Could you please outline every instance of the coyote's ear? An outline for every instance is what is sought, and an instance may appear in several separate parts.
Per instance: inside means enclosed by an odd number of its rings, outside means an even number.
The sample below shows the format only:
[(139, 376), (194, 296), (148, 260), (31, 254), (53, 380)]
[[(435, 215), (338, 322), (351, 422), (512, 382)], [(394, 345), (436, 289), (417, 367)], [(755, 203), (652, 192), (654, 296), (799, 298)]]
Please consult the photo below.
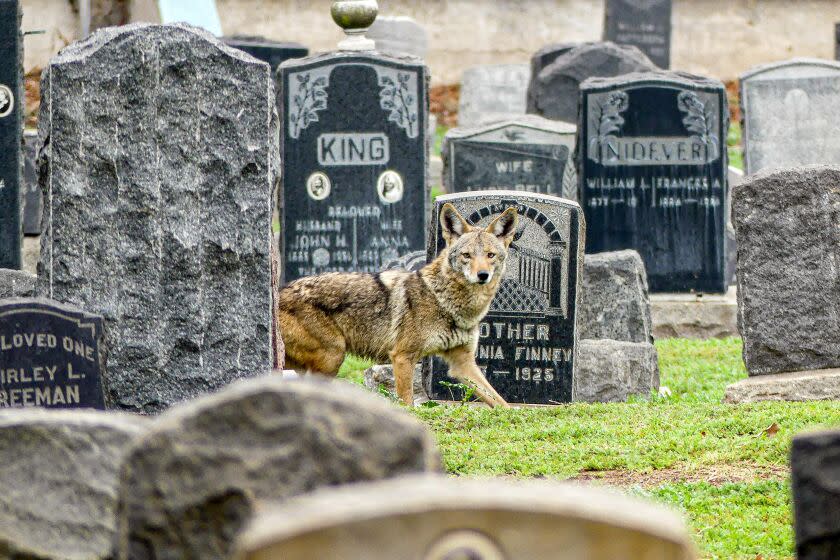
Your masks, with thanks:
[(504, 242), (506, 246), (510, 246), (514, 236), (518, 219), (518, 215), (515, 207), (510, 207), (487, 226), (485, 231), (497, 237)]
[(450, 244), (466, 233), (472, 230), (468, 223), (460, 215), (452, 204), (446, 203), (442, 208), (440, 214), (440, 222), (444, 239), (448, 245)]

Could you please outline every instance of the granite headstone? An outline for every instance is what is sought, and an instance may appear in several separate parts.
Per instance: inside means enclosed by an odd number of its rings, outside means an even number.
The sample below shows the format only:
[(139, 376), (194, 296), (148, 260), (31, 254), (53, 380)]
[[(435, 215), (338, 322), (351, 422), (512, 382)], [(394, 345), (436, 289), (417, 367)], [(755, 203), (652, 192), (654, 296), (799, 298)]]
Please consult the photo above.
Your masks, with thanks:
[(425, 29), (412, 18), (404, 16), (383, 16), (379, 15), (365, 35), (375, 41), (378, 52), (395, 56), (403, 56), (408, 55), (417, 57), (422, 59), (426, 57), (428, 46), (428, 38)]
[(666, 69), (670, 68), (672, 0), (606, 0), (605, 12), (604, 39), (615, 43), (636, 46), (650, 58), (659, 68)]
[(835, 430), (809, 433), (798, 435), (793, 438), (790, 457), (796, 551), (798, 560), (830, 560), (840, 557), (840, 490), (837, 483), (840, 478), (840, 432)]
[(159, 412), (172, 404), (219, 388), (238, 378), (259, 375), (276, 366), (274, 327), (271, 243), (272, 195), (279, 166), (277, 114), (269, 65), (227, 46), (203, 30), (183, 24), (158, 25), (134, 24), (97, 31), (86, 41), (69, 46), (53, 59), (45, 72), (39, 125), (41, 142), (45, 144), (40, 180), (47, 196), (45, 229), (39, 265), (38, 294), (105, 316), (109, 351), (105, 388), (108, 407), (148, 413)]
[(531, 58), (531, 73), (527, 93), (527, 98), (526, 109), (527, 113), (535, 113), (536, 80), (544, 68), (553, 63), (556, 59), (582, 44), (583, 43), (565, 42), (547, 45), (536, 52)]
[[(493, 387), (510, 403), (556, 404), (571, 401), (577, 338), (576, 318), (582, 273), (585, 225), (580, 207), (575, 202), (547, 195), (512, 191), (481, 191), (445, 195), (437, 197), (430, 225), (429, 260), (433, 259), (445, 246), (439, 224), (439, 212), (444, 203), (451, 203), (472, 226), (484, 227), (509, 207), (517, 207), (520, 223), (506, 260), (506, 270), (488, 314), (480, 325), (476, 361)], [(440, 382), (450, 382), (444, 361), (434, 358), (425, 362), (424, 381), (430, 398), (447, 400), (458, 397)]]
[(530, 67), (526, 64), (479, 65), (465, 70), (462, 77), (459, 105), (458, 122), (459, 127), (472, 127), (497, 121), (526, 113), (527, 90), (530, 79)]
[(835, 23), (835, 60), (840, 61), (840, 23)]
[(42, 407), (47, 408), (84, 408), (105, 409), (102, 381), (105, 364), (103, 317), (45, 299), (0, 299), (0, 408)]
[(742, 75), (740, 81), (745, 172), (749, 175), (766, 169), (794, 167), (812, 164), (840, 164), (840, 127), (837, 123), (837, 116), (840, 112), (840, 62), (816, 59), (794, 59), (754, 68)]
[(840, 167), (810, 167), (761, 172), (747, 177), (732, 193), (732, 218), (738, 242), (737, 269), (738, 323), (744, 346), (743, 357), (750, 376), (833, 368), (840, 368), (840, 322), (836, 319), (840, 297), (840, 272), (836, 260), (840, 254)]
[(19, 0), (0, 0), (0, 53), (4, 53), (0, 60), (0, 268), (21, 269), (22, 214), (20, 198), (22, 187), (22, 153), (23, 109), (24, 105), (22, 69), (23, 65), (23, 44), (20, 24), (22, 16)]
[(24, 178), (23, 185), (24, 193), (23, 202), (24, 206), (23, 221), (23, 233), (28, 236), (37, 236), (41, 234), (43, 207), (43, 194), (38, 183), (37, 158), (37, 150), (38, 136), (36, 131), (27, 131), (24, 135)]
[(636, 249), (644, 260), (651, 292), (692, 292), (725, 293), (727, 285), (725, 274), (725, 233), (726, 229), (728, 108), (724, 86), (720, 81), (685, 74), (660, 71), (613, 78), (592, 78), (582, 85), (577, 157), (581, 189), (581, 201), (589, 228), (587, 235), (587, 254), (626, 249)]
[(576, 124), (578, 117), (579, 89), (581, 84), (587, 79), (593, 77), (613, 77), (635, 72), (654, 71), (657, 67), (638, 48), (626, 45), (619, 45), (609, 42), (585, 43), (567, 51), (541, 70), (538, 76), (533, 76), (529, 88), (528, 113), (536, 114), (552, 119)]
[(444, 185), (448, 193), (481, 190), (512, 190), (541, 193), (576, 200), (578, 187), (573, 155), (575, 144), (575, 126), (567, 123), (552, 121), (533, 115), (524, 115), (517, 118), (474, 128), (455, 128), (448, 131), (443, 142), (442, 152), (444, 167)]
[(284, 125), (282, 133), (283, 172), (282, 176), (283, 270), (285, 281), (329, 271), (377, 272), (384, 262), (425, 247), (424, 210), (428, 195), (426, 184), (427, 163), (428, 71), (419, 59), (395, 58), (369, 51), (347, 51), (288, 61), (278, 71), (279, 96)]
[(37, 277), (33, 274), (21, 270), (7, 269), (0, 269), (0, 299), (18, 297), (33, 297), (35, 294), (35, 288)]
[(279, 42), (270, 40), (260, 36), (252, 36), (238, 35), (222, 39), (226, 44), (232, 47), (243, 51), (258, 59), (268, 63), (274, 73), (280, 65), (287, 60), (309, 56), (309, 49), (301, 44), (292, 42)]

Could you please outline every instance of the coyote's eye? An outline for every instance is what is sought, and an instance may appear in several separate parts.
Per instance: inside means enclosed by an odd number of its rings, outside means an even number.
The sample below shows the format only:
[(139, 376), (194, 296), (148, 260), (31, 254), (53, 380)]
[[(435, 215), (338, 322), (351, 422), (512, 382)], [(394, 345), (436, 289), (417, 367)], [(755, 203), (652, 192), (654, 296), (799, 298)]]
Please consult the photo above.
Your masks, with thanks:
[(469, 260), (469, 258), (470, 260), (472, 255), (469, 253), (466, 252), (461, 254), (462, 258)]
[(487, 257), (491, 259), (495, 257), (496, 255), (495, 253), (491, 252), (490, 251), (487, 255)]

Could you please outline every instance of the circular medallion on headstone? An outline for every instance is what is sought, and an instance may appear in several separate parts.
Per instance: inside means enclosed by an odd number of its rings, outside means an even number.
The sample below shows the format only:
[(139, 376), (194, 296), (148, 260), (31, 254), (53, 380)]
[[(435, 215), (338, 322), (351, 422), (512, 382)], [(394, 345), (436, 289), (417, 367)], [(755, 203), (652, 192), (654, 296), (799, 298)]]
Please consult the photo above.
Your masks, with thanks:
[(5, 117), (12, 113), (14, 106), (14, 96), (11, 90), (8, 86), (0, 84), (0, 118)]
[(323, 248), (317, 248), (312, 254), (312, 264), (315, 266), (328, 266), (330, 261), (330, 254), (328, 250)]
[(324, 200), (330, 195), (331, 189), (331, 182), (328, 176), (324, 173), (320, 172), (316, 172), (309, 177), (306, 184), (308, 193), (311, 198), (315, 200)]
[(404, 185), (403, 180), (397, 172), (388, 170), (382, 173), (377, 182), (377, 189), (381, 202), (390, 204), (398, 202), (403, 198), (404, 190)]
[(450, 533), (441, 538), (429, 551), (425, 560), (504, 560), (505, 556), (496, 544), (488, 537), (476, 531), (463, 530)]

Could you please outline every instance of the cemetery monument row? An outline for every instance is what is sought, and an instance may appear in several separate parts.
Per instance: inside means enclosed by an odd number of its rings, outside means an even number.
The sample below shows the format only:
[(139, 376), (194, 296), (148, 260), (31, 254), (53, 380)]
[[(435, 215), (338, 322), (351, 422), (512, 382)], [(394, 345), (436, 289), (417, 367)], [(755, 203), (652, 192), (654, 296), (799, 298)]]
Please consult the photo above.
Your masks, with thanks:
[(376, 10), (353, 12), (350, 3), (338, 2), (333, 5), (333, 18), (345, 26), (350, 37), (339, 45), (340, 51), (286, 62), (278, 69), (279, 104), (283, 122), (281, 138), (283, 171), (281, 201), (283, 232), (283, 272), (286, 283), (305, 276), (334, 271), (377, 272), (384, 262), (425, 247), (424, 212), (428, 195), (426, 184), (427, 161), (428, 71), (421, 60), (411, 57), (394, 57), (374, 52), (374, 43), (360, 35), (376, 18)]
[[(576, 313), (580, 292), (578, 288), (582, 275), (585, 226), (581, 209), (577, 203), (548, 195), (509, 191), (480, 191), (445, 195), (437, 197), (431, 221), (427, 258), (429, 262), (445, 247), (438, 216), (442, 206), (448, 202), (473, 226), (484, 227), (509, 207), (517, 208), (519, 219), (518, 229), (506, 260), (505, 274), (487, 315), (480, 325), (476, 361), (490, 383), (510, 403), (556, 404), (571, 401), (577, 340)], [(450, 400), (457, 397), (442, 382), (449, 383), (448, 369), (441, 359), (425, 360), (424, 381), (427, 393), (433, 399)]]
[(663, 71), (631, 74), (614, 78), (592, 78), (582, 85), (577, 154), (582, 206), (589, 226), (587, 234), (587, 254), (624, 249), (636, 249), (645, 261), (651, 292), (725, 292), (725, 237), (727, 193), (727, 151), (728, 109), (724, 86), (720, 81), (684, 74)]
[(605, 13), (604, 40), (612, 41), (616, 43), (636, 46), (646, 54), (659, 68), (666, 69), (670, 68), (672, 0), (606, 0)]
[(567, 123), (545, 119), (534, 115), (524, 115), (515, 119), (475, 128), (455, 128), (448, 131), (444, 140), (442, 152), (444, 166), (443, 181), (448, 193), (479, 190), (512, 190), (534, 192), (576, 200), (578, 185), (573, 157), (576, 127)]
[(826, 60), (801, 58), (759, 66), (743, 74), (740, 79), (745, 172), (749, 175), (765, 169), (795, 167), (811, 164), (840, 164), (840, 135), (836, 120), (840, 110), (840, 62)]
[(0, 60), (0, 268), (15, 269), (21, 268), (21, 238), (22, 234), (20, 192), (22, 180), (21, 171), (21, 150), (23, 126), (23, 110), (24, 102), (22, 82), (23, 50), (22, 37), (20, 25), (22, 16), (18, 0), (0, 0), (0, 53), (4, 53)]

